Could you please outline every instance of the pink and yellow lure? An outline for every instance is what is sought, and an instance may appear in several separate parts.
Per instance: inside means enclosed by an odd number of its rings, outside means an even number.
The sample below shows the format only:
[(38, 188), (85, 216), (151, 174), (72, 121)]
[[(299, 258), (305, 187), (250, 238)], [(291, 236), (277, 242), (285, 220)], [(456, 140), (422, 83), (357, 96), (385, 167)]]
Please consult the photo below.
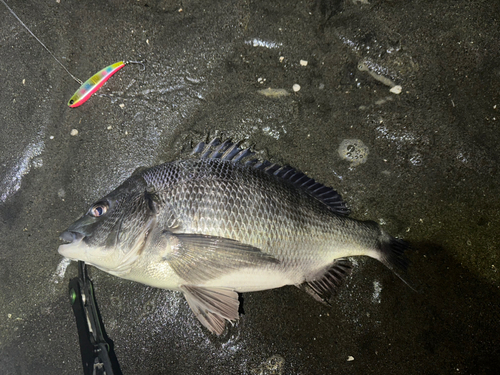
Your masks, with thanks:
[(80, 106), (90, 98), (92, 94), (96, 92), (109, 78), (126, 65), (132, 63), (143, 64), (142, 62), (134, 61), (120, 61), (109, 66), (101, 70), (95, 74), (80, 86), (80, 87), (69, 100), (68, 105), (69, 107), (74, 108)]
[(4, 0), (0, 0), (7, 8), (10, 12), (21, 24), (63, 68), (71, 77), (81, 85), (80, 87), (69, 100), (68, 106), (73, 108), (81, 105), (90, 98), (92, 94), (98, 90), (111, 76), (126, 65), (132, 63), (142, 64), (144, 68), (143, 62), (135, 61), (121, 61), (111, 65), (103, 69), (94, 75), (84, 83), (69, 72), (69, 71), (43, 43), (23, 22), (7, 4)]

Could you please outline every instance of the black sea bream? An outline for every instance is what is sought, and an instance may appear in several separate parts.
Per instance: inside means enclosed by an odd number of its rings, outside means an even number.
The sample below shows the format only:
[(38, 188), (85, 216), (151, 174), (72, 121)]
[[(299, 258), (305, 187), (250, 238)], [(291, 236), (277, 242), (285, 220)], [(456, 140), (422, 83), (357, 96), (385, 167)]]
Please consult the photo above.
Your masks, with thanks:
[(84, 216), (70, 226), (60, 237), (68, 243), (60, 246), (58, 252), (69, 259), (83, 261), (113, 275), (156, 287), (182, 291), (190, 306), (202, 324), (215, 334), (223, 333), (226, 321), (238, 320), (238, 293), (278, 288), (287, 285), (300, 286), (319, 300), (327, 300), (351, 269), (347, 256), (368, 256), (377, 259), (394, 271), (407, 268), (407, 261), (404, 255), (407, 243), (392, 237), (372, 221), (359, 221), (348, 217), (348, 211), (339, 194), (292, 168), (252, 159), (252, 152), (228, 141), (221, 143), (217, 139), (206, 145), (202, 142), (196, 146), (191, 157), (150, 168), (138, 170), (119, 187), (95, 203)]

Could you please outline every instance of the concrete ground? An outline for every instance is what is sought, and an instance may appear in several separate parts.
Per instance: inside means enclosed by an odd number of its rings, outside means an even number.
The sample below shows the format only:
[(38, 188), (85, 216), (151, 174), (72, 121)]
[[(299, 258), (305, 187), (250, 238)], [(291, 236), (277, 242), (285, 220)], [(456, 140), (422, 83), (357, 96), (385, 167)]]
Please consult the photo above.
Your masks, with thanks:
[[(375, 260), (358, 258), (355, 271), (329, 309), (294, 287), (244, 294), (244, 316), (219, 339), (200, 326), (180, 294), (129, 282), (90, 268), (102, 316), (124, 374), (496, 374), (499, 368), (500, 234), (499, 144), (500, 138), (499, 1), (404, 1), (400, 0), (264, 1), (31, 1), (9, 0), (8, 5), (70, 71), (84, 81), (103, 67), (124, 59), (146, 61), (144, 72), (135, 65), (126, 66), (83, 106), (72, 110), (66, 104), (78, 85), (0, 3), (0, 305), (0, 373), (5, 374), (82, 374), (76, 326), (67, 295), (68, 280), (77, 274), (76, 264), (67, 265), (57, 251), (59, 234), (97, 199), (117, 186), (137, 168), (176, 159), (187, 144), (215, 135), (248, 140), (264, 157), (293, 166), (342, 193), (355, 218), (377, 220), (390, 233), (412, 242), (410, 277), (422, 292), (416, 293)], [(362, 164), (341, 159), (338, 149), (344, 139), (360, 140), (366, 147)], [(261, 92), (266, 88), (287, 90)]]

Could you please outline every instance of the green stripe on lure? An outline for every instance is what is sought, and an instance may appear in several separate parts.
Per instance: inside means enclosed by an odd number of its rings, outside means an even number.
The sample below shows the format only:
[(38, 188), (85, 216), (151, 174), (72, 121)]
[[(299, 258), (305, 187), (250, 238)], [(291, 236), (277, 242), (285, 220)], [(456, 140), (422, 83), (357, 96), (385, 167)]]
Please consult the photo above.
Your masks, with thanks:
[(133, 63), (136, 64), (143, 64), (142, 62), (136, 61), (121, 61), (113, 64), (101, 70), (95, 74), (80, 86), (80, 87), (69, 100), (68, 105), (69, 107), (74, 108), (80, 106), (90, 98), (92, 94), (96, 92), (109, 78), (126, 65)]

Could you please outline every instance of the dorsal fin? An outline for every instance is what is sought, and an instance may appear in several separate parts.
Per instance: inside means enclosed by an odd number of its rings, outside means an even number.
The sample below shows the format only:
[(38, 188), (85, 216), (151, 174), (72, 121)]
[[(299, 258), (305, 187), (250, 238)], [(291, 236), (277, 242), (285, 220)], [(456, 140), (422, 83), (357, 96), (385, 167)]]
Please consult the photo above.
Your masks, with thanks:
[(192, 151), (191, 155), (199, 154), (200, 159), (218, 159), (241, 163), (254, 168), (265, 172), (287, 181), (311, 195), (326, 205), (335, 213), (346, 216), (349, 214), (349, 210), (346, 206), (341, 197), (336, 191), (317, 182), (303, 173), (289, 166), (284, 166), (264, 160), (260, 160), (256, 158), (251, 158), (256, 154), (248, 148), (240, 148), (241, 142), (234, 143), (229, 140), (222, 142), (217, 138), (208, 143), (201, 142), (196, 145)]

